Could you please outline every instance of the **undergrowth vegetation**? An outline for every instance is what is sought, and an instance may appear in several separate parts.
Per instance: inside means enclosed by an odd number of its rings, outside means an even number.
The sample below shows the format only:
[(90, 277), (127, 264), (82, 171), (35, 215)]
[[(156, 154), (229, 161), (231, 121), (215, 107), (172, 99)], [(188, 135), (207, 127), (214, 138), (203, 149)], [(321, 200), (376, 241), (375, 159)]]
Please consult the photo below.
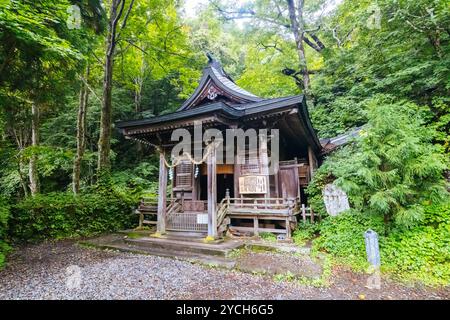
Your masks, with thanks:
[(134, 226), (136, 222), (136, 218), (132, 211), (139, 199), (141, 188), (133, 189), (128, 189), (123, 186), (117, 188), (109, 178), (103, 178), (97, 184), (88, 188), (76, 196), (71, 192), (53, 192), (45, 194), (39, 194), (33, 197), (28, 197), (14, 203), (8, 202), (6, 198), (0, 199), (0, 266), (4, 260), (4, 255), (10, 249), (6, 242), (14, 244), (22, 242), (33, 242), (48, 239), (57, 239), (89, 236)]
[(439, 146), (433, 143), (436, 132), (424, 124), (425, 113), (414, 104), (405, 102), (393, 102), (388, 96), (378, 96), (368, 103), (368, 122), (351, 144), (339, 150), (327, 158), (324, 163), (317, 171), (308, 189), (310, 204), (325, 217), (326, 215), (323, 199), (322, 190), (326, 184), (332, 183), (346, 192), (352, 209), (336, 217), (326, 217), (320, 225), (320, 237), (313, 241), (315, 249), (329, 252), (340, 263), (351, 265), (354, 269), (363, 270), (367, 267), (364, 239), (363, 233), (370, 228), (378, 233), (382, 263), (382, 270), (398, 278), (410, 281), (419, 281), (431, 285), (448, 285), (450, 281), (450, 248), (449, 244), (450, 228), (450, 202), (443, 173), (448, 164)]
[(429, 285), (450, 285), (450, 203), (424, 206), (424, 221), (413, 228), (394, 227), (388, 235), (384, 235), (384, 222), (380, 216), (350, 210), (336, 217), (326, 217), (319, 226), (321, 236), (313, 241), (314, 250), (324, 251), (332, 255), (337, 263), (351, 266), (354, 270), (365, 271), (368, 266), (366, 255), (364, 239), (364, 232), (371, 228), (379, 234), (379, 241), (382, 271), (396, 278), (409, 282), (420, 282)]
[(136, 200), (131, 197), (112, 191), (103, 191), (92, 193), (85, 193), (78, 195), (71, 193), (53, 193), (27, 198), (11, 207), (15, 214), (10, 219), (10, 238), (17, 241), (27, 241), (49, 239), (56, 239), (80, 236), (87, 236), (131, 226), (133, 217), (131, 213)]
[(6, 238), (8, 221), (10, 213), (9, 206), (5, 198), (0, 197), (0, 267), (4, 264), (5, 258), (5, 256), (8, 252), (10, 248), (9, 245), (3, 240)]

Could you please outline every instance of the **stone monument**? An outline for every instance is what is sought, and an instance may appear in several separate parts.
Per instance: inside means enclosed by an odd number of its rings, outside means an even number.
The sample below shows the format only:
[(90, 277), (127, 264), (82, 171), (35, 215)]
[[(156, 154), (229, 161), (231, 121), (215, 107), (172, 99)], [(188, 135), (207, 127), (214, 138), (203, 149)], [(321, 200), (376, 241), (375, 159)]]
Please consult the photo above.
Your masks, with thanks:
[(324, 188), (323, 193), (324, 201), (327, 212), (330, 216), (336, 216), (340, 213), (346, 210), (350, 209), (348, 198), (346, 194), (343, 190), (332, 184), (327, 184)]

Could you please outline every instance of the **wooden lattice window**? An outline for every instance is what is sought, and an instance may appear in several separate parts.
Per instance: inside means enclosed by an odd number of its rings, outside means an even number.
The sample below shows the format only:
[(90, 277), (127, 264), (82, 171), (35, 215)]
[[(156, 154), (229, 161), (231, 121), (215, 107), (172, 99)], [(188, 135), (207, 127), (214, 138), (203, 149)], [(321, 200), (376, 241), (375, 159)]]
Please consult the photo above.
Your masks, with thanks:
[(175, 170), (176, 178), (175, 185), (177, 188), (192, 187), (193, 168), (193, 164), (189, 161), (182, 161), (181, 163), (177, 165)]

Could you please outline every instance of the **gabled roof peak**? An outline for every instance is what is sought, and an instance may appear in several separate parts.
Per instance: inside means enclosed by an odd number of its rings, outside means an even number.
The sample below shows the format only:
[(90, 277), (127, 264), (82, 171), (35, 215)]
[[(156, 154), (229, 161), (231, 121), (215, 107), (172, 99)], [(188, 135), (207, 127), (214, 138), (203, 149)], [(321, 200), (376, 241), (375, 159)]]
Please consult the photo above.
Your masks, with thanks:
[(227, 77), (230, 81), (234, 82), (228, 74), (226, 73), (221, 64), (218, 60), (215, 59), (211, 53), (207, 52), (206, 55), (208, 59), (208, 63), (207, 67), (209, 67), (213, 68), (223, 76)]
[(183, 104), (178, 110), (184, 110), (192, 108), (203, 103), (207, 99), (211, 102), (224, 99), (234, 104), (239, 104), (244, 103), (261, 101), (261, 98), (251, 93), (236, 85), (230, 76), (225, 71), (219, 62), (209, 53), (207, 53), (208, 61), (208, 65), (203, 69), (203, 73), (198, 86), (194, 92)]

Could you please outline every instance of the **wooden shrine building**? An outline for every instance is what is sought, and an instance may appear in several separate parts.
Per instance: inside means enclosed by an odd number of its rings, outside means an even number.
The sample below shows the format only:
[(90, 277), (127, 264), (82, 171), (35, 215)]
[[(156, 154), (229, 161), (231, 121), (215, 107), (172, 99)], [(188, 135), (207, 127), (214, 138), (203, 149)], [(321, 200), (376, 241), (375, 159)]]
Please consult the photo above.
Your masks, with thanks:
[[(308, 214), (305, 189), (318, 165), (322, 147), (310, 122), (304, 95), (267, 99), (261, 98), (237, 86), (217, 61), (210, 57), (197, 88), (176, 112), (139, 120), (117, 122), (116, 126), (126, 138), (142, 142), (155, 147), (155, 151), (160, 153), (159, 189), (157, 201), (154, 205), (157, 216), (157, 231), (161, 234), (168, 232), (219, 238), (228, 231), (235, 235), (257, 234), (263, 231), (279, 234), (281, 238), (289, 238), (297, 220)], [(279, 159), (271, 173), (268, 169), (269, 159), (273, 154), (271, 138), (258, 140), (257, 153), (245, 149), (234, 153), (235, 158), (244, 157), (243, 161), (231, 164), (216, 162), (224, 148), (217, 148), (217, 144), (210, 144), (208, 152), (201, 160), (193, 161), (193, 157), (183, 158), (172, 167), (171, 150), (179, 141), (171, 141), (172, 131), (183, 127), (195, 137), (194, 128), (197, 123), (202, 123), (202, 131), (212, 128), (224, 132), (228, 129), (279, 129)], [(144, 201), (140, 207), (152, 207), (151, 201)], [(201, 141), (200, 145), (204, 152), (207, 145)]]

